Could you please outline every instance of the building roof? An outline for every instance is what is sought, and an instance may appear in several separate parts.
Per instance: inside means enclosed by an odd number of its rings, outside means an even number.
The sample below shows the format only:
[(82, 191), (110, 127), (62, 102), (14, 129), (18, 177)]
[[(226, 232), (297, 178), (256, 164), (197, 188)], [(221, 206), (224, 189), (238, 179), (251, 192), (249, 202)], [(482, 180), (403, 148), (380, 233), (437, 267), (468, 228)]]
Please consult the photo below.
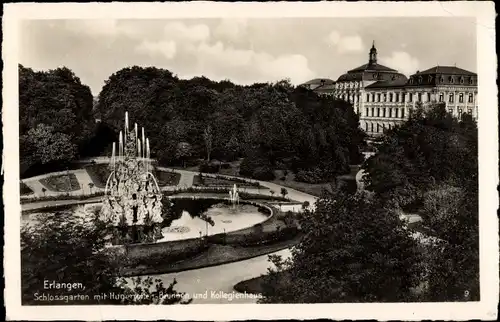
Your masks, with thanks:
[(328, 85), (335, 84), (335, 81), (331, 79), (325, 78), (315, 78), (317, 79), (313, 79), (302, 84), (300, 85)]
[(401, 77), (393, 80), (382, 81), (378, 81), (374, 83), (367, 86), (365, 87), (368, 88), (379, 88), (398, 87), (402, 87), (406, 86), (407, 82), (407, 78), (405, 77)]
[(382, 71), (393, 72), (397, 72), (397, 70), (393, 69), (377, 63), (373, 63), (373, 64), (368, 63), (363, 65), (349, 71), (348, 72), (348, 73), (362, 71)]
[(415, 73), (420, 75), (435, 74), (439, 74), (458, 75), (465, 75), (474, 76), (478, 74), (456, 67), (457, 66), (436, 66), (421, 72), (419, 72)]

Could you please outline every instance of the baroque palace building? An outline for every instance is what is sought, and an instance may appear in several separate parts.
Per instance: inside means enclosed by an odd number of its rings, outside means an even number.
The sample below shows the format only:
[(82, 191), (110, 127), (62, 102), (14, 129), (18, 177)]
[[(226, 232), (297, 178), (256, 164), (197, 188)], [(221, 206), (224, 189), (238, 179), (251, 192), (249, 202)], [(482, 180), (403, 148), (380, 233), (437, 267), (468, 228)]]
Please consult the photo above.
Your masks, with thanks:
[(447, 111), (455, 116), (459, 117), (465, 113), (471, 114), (476, 119), (478, 114), (477, 95), (477, 74), (454, 66), (436, 66), (423, 71), (418, 71), (409, 78), (396, 70), (382, 65), (377, 62), (377, 51), (374, 42), (369, 53), (368, 63), (351, 70), (341, 76), (335, 81), (331, 79), (315, 79), (301, 85), (323, 95), (331, 95), (337, 98), (350, 102), (360, 118), (360, 125), (370, 136), (376, 136), (408, 119), (410, 113), (418, 105), (427, 106), (431, 104), (441, 103), (445, 104)]

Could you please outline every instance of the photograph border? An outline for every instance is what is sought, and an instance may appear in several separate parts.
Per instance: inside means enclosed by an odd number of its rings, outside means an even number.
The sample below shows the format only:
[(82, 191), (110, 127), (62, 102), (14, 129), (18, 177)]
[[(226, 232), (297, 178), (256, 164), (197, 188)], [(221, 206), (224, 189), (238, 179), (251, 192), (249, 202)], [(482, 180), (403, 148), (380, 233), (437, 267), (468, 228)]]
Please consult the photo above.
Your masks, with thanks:
[[(302, 3), (220, 3), (198, 2), (170, 3), (24, 3), (4, 5), (2, 57), (4, 63), (3, 78), (3, 135), (4, 139), (3, 168), (5, 179), (3, 191), (5, 218), (5, 241), (4, 252), (5, 288), (4, 292), (7, 320), (59, 320), (74, 319), (97, 320), (193, 320), (304, 319), (328, 318), (335, 319), (419, 320), (426, 319), (460, 320), (479, 319), (496, 319), (499, 289), (498, 242), (498, 219), (496, 213), (498, 206), (498, 107), (496, 79), (495, 12), (494, 2), (379, 2), (335, 3), (330, 2)], [(478, 107), (479, 167), (480, 287), (480, 301), (459, 303), (401, 303), (333, 304), (204, 304), (202, 310), (197, 305), (150, 306), (146, 309), (135, 306), (21, 306), (20, 260), (20, 232), (19, 151), (18, 64), (20, 21), (30, 19), (153, 19), (242, 17), (249, 18), (271, 18), (294, 17), (298, 18), (381, 17), (448, 17), (476, 17), (477, 41)]]

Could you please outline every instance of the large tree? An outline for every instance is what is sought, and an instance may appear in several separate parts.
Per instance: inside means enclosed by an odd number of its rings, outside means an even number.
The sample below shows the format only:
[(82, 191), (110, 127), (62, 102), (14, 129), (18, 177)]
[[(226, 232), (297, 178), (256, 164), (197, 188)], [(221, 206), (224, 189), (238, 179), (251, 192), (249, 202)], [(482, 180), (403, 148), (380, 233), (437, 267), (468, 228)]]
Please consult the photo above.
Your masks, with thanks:
[[(166, 288), (161, 281), (150, 278), (132, 278), (129, 282), (120, 277), (122, 273), (121, 269), (128, 259), (119, 254), (106, 251), (105, 245), (109, 231), (106, 223), (99, 220), (91, 213), (82, 208), (78, 208), (75, 212), (61, 212), (39, 215), (35, 221), (23, 226), (21, 232), (21, 276), (22, 300), (24, 305), (65, 304), (60, 301), (71, 304), (169, 304), (181, 302), (181, 298), (173, 288), (173, 284)], [(73, 289), (48, 287), (52, 282), (61, 283), (83, 283), (83, 288), (77, 287)], [(41, 300), (45, 296), (59, 296), (59, 301), (55, 302)], [(107, 294), (107, 298), (93, 296)], [(110, 293), (115, 294), (114, 298), (109, 298)], [(163, 296), (168, 294), (172, 295), (167, 297)]]
[(428, 109), (418, 108), (407, 122), (387, 133), (378, 149), (378, 153), (367, 161), (364, 166), (366, 173), (367, 189), (374, 192), (376, 197), (389, 206), (416, 213), (421, 216), (429, 234), (444, 241), (443, 247), (431, 247), (427, 253), (426, 264), (429, 270), (427, 290), (422, 299), (436, 301), (479, 300), (479, 237), (478, 214), (478, 148), (477, 125), (470, 115), (465, 115), (458, 119), (447, 113), (443, 105), (438, 105)]
[[(103, 120), (116, 130), (122, 127), (124, 111), (128, 110), (131, 119), (145, 128), (151, 143), (152, 155), (165, 163), (178, 163), (182, 160), (176, 156), (176, 146), (181, 142), (189, 142), (192, 146), (191, 158), (213, 158), (232, 161), (237, 155), (250, 159), (258, 155), (269, 167), (266, 172), (281, 168), (322, 172), (321, 180), (329, 181), (336, 175), (347, 172), (349, 164), (360, 162), (359, 146), (364, 137), (359, 127), (359, 120), (349, 104), (329, 97), (321, 97), (309, 90), (300, 87), (296, 88), (287, 81), (247, 86), (234, 85), (228, 81), (214, 82), (204, 77), (198, 77), (188, 80), (180, 80), (169, 71), (152, 67), (144, 68), (135, 66), (120, 70), (110, 77), (99, 96), (98, 108)], [(249, 171), (250, 175), (262, 173), (262, 165), (254, 160), (246, 160), (257, 166)], [(211, 127), (210, 134), (206, 130)]]
[(321, 303), (344, 302), (378, 302), (407, 301), (412, 299), (412, 289), (419, 285), (421, 276), (420, 259), (421, 255), (416, 241), (409, 236), (409, 232), (403, 228), (401, 220), (392, 209), (387, 209), (376, 200), (372, 200), (365, 194), (350, 195), (340, 192), (326, 194), (318, 200), (313, 211), (306, 210), (300, 222), (305, 235), (299, 245), (292, 250), (292, 257), (284, 261), (278, 257), (271, 258), (277, 268), (270, 270), (265, 289), (263, 303)]
[[(69, 161), (78, 155), (78, 151), (83, 151), (91, 138), (95, 127), (95, 121), (93, 117), (93, 97), (89, 87), (81, 83), (80, 79), (70, 70), (64, 67), (53, 70), (37, 72), (19, 65), (19, 113), (21, 158), (25, 163), (28, 159), (29, 165), (44, 164), (54, 162)], [(61, 145), (70, 147), (68, 152), (47, 152), (54, 149), (55, 140), (62, 140)], [(37, 149), (28, 148), (23, 145), (30, 145), (34, 139), (34, 135), (42, 135), (45, 139), (36, 143)], [(78, 149), (75, 152), (73, 146)]]

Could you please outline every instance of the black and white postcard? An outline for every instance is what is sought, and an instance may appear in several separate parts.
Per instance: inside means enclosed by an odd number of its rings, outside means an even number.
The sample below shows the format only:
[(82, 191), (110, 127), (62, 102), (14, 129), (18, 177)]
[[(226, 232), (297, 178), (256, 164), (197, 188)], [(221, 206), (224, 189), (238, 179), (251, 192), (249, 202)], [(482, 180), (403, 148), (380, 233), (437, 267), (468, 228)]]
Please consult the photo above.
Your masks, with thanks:
[(3, 104), (5, 236), (5, 292), (8, 320), (204, 320), (295, 319), (461, 320), (496, 319), (499, 289), (498, 209), (498, 137), (494, 2), (223, 3), (185, 2), (181, 3), (42, 3), (5, 5), (3, 24)]

